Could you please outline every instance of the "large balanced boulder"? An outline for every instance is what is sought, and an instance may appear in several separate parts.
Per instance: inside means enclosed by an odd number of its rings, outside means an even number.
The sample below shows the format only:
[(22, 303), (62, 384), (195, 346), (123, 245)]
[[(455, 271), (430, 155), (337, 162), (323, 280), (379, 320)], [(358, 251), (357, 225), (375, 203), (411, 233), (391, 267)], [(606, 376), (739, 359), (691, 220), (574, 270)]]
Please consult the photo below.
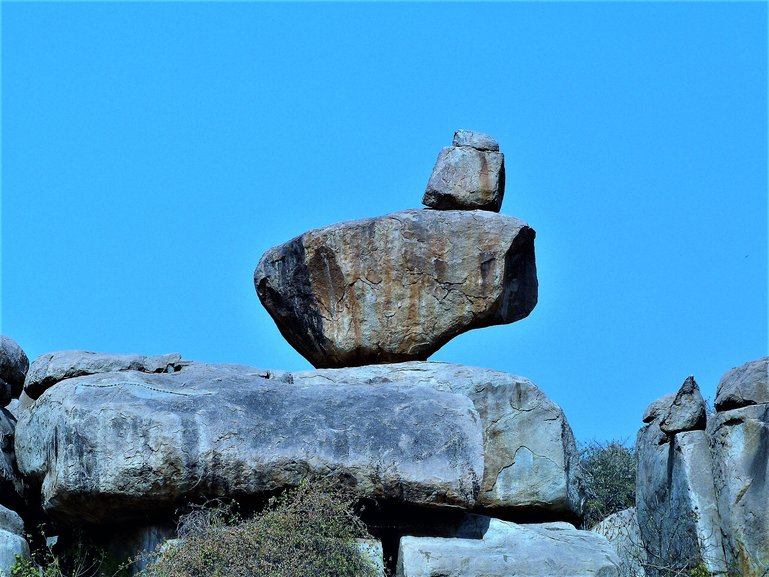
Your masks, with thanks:
[(44, 354), (34, 359), (24, 382), (24, 391), (29, 398), (36, 399), (46, 390), (57, 382), (74, 377), (116, 371), (138, 371), (150, 373), (177, 372), (185, 363), (178, 353), (150, 356), (135, 354), (124, 354), (102, 353), (78, 350), (67, 350)]
[(455, 133), (451, 147), (443, 148), (439, 154), (424, 194), (423, 203), (428, 207), (443, 210), (486, 210), (499, 212), (504, 195), (505, 181), (504, 155), (499, 151), (499, 144), (490, 136), (482, 133), (465, 130), (460, 130)]
[(478, 502), (478, 507), (517, 516), (528, 515), (540, 519), (575, 520), (581, 516), (582, 497), (578, 474), (578, 454), (572, 431), (561, 408), (553, 402), (533, 383), (527, 379), (498, 371), (453, 364), (415, 361), (405, 363), (338, 369), (326, 369), (293, 373), (294, 382), (308, 384), (333, 384), (341, 386), (360, 384), (375, 387), (397, 384), (426, 387), (439, 391), (461, 394), (471, 399), (481, 419), (484, 444), (484, 470)]
[(459, 527), (456, 535), (450, 538), (405, 536), (400, 539), (396, 577), (593, 577), (620, 577), (617, 555), (605, 537), (593, 532), (576, 530), (572, 525), (562, 522), (538, 524), (517, 524), (488, 517), (470, 515), (465, 523)]
[(306, 476), (331, 476), (351, 485), (362, 495), (418, 505), (473, 508), (477, 503), (483, 471), (483, 435), (478, 412), (465, 395), (397, 384), (376, 387), (290, 384), (290, 377), (264, 378), (265, 371), (237, 366), (192, 364), (170, 373), (110, 372), (61, 380), (22, 412), (16, 429), (16, 458), (29, 486), (40, 486), (42, 506), (58, 520), (98, 523), (150, 517), (190, 499), (217, 497), (248, 498), (298, 484)]
[(0, 335), (0, 405), (5, 406), (14, 398), (18, 398), (22, 390), (24, 384), (25, 376), (29, 367), (29, 362), (27, 356), (18, 344), (12, 339), (4, 335)]
[(694, 430), (704, 430), (706, 425), (706, 406), (697, 384), (693, 376), (689, 376), (682, 385), (664, 415), (659, 425), (661, 430), (669, 434), (674, 434), (678, 432)]
[(288, 342), (318, 369), (426, 359), (452, 338), (471, 329), (517, 321), (527, 316), (538, 302), (533, 229), (519, 219), (487, 211), (448, 211), (408, 210), (381, 217), (341, 223), (308, 232), (263, 254), (253, 277), (258, 296)]

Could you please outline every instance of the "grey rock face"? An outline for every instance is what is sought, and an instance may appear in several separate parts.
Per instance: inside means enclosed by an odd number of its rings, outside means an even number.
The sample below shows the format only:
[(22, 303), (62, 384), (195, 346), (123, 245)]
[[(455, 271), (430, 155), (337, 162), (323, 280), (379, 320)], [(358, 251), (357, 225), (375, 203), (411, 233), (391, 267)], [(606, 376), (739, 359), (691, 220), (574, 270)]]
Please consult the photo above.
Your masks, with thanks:
[(30, 484), (40, 483), (43, 507), (56, 519), (100, 522), (147, 516), (197, 496), (243, 498), (294, 485), (307, 476), (334, 476), (353, 486), (362, 495), (421, 505), (475, 507), (483, 473), (483, 440), (480, 419), (470, 400), (462, 395), (397, 384), (376, 387), (305, 385), (262, 378), (263, 371), (238, 366), (193, 364), (173, 373), (112, 372), (73, 378), (59, 382), (22, 413), (16, 431), (16, 456), (20, 470)]
[(629, 508), (611, 515), (596, 525), (590, 530), (604, 536), (614, 547), (618, 556), (619, 573), (621, 577), (646, 577), (645, 568), (647, 561), (646, 551), (641, 538), (640, 531), (636, 517), (636, 508)]
[(0, 575), (11, 575), (11, 570), (15, 563), (17, 557), (29, 557), (30, 552), (27, 541), (22, 537), (12, 532), (0, 529)]
[(729, 371), (723, 376), (718, 385), (715, 403), (716, 410), (721, 411), (762, 403), (769, 403), (769, 357), (762, 358), (742, 365)]
[(469, 146), (444, 147), (439, 154), (426, 188), (422, 202), (428, 207), (443, 210), (479, 210), (499, 212), (504, 195), (505, 183), (504, 155), (500, 152), (480, 150)]
[(461, 146), (471, 147), (483, 151), (499, 151), (499, 144), (494, 138), (487, 134), (463, 129), (460, 129), (454, 133), (452, 145), (456, 147)]
[(257, 294), (288, 342), (316, 367), (329, 368), (425, 359), (453, 337), (470, 329), (513, 322), (527, 316), (537, 303), (537, 285), (533, 230), (515, 218), (484, 211), (427, 211), (409, 210), (382, 217), (341, 223), (306, 233), (266, 252), (257, 266), (254, 277)]
[(667, 434), (660, 429), (661, 416), (639, 430), (636, 446), (637, 459), (636, 506), (637, 521), (648, 559), (647, 576), (654, 577), (665, 575), (659, 568), (664, 567), (677, 571), (703, 563), (712, 574), (719, 575), (725, 573), (726, 567), (718, 513), (714, 505), (716, 501), (712, 470), (713, 468), (706, 431), (685, 431), (673, 435)]
[(25, 376), (29, 367), (29, 362), (27, 356), (18, 344), (12, 339), (4, 335), (0, 335), (0, 405), (5, 406), (14, 398), (18, 398), (22, 390), (24, 384)]
[(14, 446), (16, 419), (10, 412), (5, 409), (0, 408), (0, 503), (13, 507), (18, 506), (21, 502), (21, 496), (23, 491), (22, 482), (17, 473)]
[(479, 507), (491, 510), (525, 511), (535, 514), (554, 513), (570, 520), (581, 516), (581, 497), (576, 470), (578, 461), (576, 443), (563, 411), (529, 380), (502, 372), (453, 364), (426, 362), (410, 362), (390, 365), (374, 365), (355, 368), (321, 370), (293, 373), (294, 383), (319, 385), (332, 384), (345, 386), (362, 384), (374, 387), (395, 384), (429, 388), (463, 395), (471, 399), (481, 419), (484, 443), (484, 470), (478, 502)]
[(649, 423), (666, 414), (675, 399), (676, 395), (675, 393), (671, 393), (653, 401), (647, 408), (644, 413), (642, 419), (643, 423)]
[(46, 390), (59, 381), (79, 376), (118, 371), (138, 371), (150, 373), (175, 372), (186, 364), (178, 353), (153, 356), (134, 354), (116, 354), (74, 350), (45, 353), (32, 362), (24, 384), (24, 392), (32, 399), (36, 399)]
[(7, 531), (20, 536), (23, 536), (24, 532), (24, 523), (20, 516), (14, 511), (0, 505), (0, 529)]
[(511, 576), (542, 577), (619, 577), (617, 556), (609, 542), (603, 536), (590, 532), (577, 530), (566, 522), (521, 525), (487, 517), (472, 516), (455, 538), (402, 537), (400, 541), (396, 576), (401, 577), (507, 577)]
[(698, 386), (693, 376), (689, 376), (682, 385), (658, 426), (666, 433), (674, 433), (692, 430), (704, 430), (706, 422), (706, 407)]
[(717, 413), (709, 427), (711, 433), (715, 466), (715, 482), (718, 498), (718, 506), (726, 542), (725, 547), (728, 561), (739, 568), (740, 574), (746, 577), (764, 577), (769, 566), (769, 516), (766, 511), (769, 500), (769, 404), (758, 404)]

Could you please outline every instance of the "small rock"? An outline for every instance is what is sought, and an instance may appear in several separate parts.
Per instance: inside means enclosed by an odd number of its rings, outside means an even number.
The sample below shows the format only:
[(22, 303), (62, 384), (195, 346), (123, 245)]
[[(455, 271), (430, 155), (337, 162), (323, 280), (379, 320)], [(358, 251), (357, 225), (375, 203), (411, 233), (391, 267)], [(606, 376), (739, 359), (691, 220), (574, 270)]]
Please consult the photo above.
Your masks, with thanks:
[(616, 550), (619, 560), (620, 573), (621, 577), (646, 577), (644, 566), (647, 562), (646, 550), (641, 538), (640, 531), (636, 517), (636, 508), (629, 508), (613, 514), (594, 526), (591, 530), (606, 537)]
[(654, 401), (648, 406), (643, 415), (642, 420), (645, 423), (650, 423), (668, 411), (676, 396), (676, 393), (670, 393), (659, 398)]
[(705, 430), (706, 420), (706, 406), (697, 384), (693, 376), (689, 376), (682, 385), (659, 425), (663, 432), (671, 434), (683, 431), (696, 430)]
[(468, 146), (483, 151), (499, 151), (499, 144), (494, 138), (487, 134), (463, 129), (454, 132), (452, 146)]
[(28, 542), (22, 537), (12, 532), (0, 529), (0, 575), (11, 575), (11, 570), (14, 566), (18, 557), (28, 558), (30, 554)]
[(474, 148), (462, 146), (445, 147), (440, 152), (422, 200), (423, 204), (431, 208), (442, 210), (482, 210), (499, 212), (504, 195), (505, 183), (504, 157), (501, 152), (481, 151)]
[(29, 367), (29, 361), (27, 356), (18, 344), (12, 339), (6, 336), (0, 335), (0, 405), (5, 406), (14, 398), (18, 398), (22, 391), (26, 374)]

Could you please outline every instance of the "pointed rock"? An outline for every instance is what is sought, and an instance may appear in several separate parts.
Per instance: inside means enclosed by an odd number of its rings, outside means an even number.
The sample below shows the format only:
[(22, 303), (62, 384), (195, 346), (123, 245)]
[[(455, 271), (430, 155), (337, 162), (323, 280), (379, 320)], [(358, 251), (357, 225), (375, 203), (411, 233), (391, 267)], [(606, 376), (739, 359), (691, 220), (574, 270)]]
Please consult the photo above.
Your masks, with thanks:
[(669, 434), (674, 434), (678, 432), (693, 430), (705, 430), (706, 420), (706, 406), (697, 384), (693, 376), (689, 376), (682, 385), (660, 423), (660, 429)]

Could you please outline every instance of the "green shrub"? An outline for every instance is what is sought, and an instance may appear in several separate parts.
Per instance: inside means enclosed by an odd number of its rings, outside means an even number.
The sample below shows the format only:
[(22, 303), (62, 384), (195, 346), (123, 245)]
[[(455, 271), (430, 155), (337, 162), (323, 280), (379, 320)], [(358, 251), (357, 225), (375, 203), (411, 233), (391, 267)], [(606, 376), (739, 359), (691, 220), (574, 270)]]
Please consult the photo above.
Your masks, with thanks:
[(584, 528), (590, 528), (610, 515), (635, 505), (636, 458), (634, 450), (625, 446), (623, 442), (615, 441), (606, 442), (591, 441), (580, 449), (580, 463), (585, 493), (584, 514)]
[(376, 568), (356, 547), (354, 539), (368, 536), (365, 526), (352, 512), (352, 496), (328, 483), (304, 483), (296, 489), (285, 493), (279, 498), (271, 500), (262, 512), (247, 520), (239, 520), (230, 508), (220, 506), (195, 510), (181, 519), (179, 527), (180, 541), (173, 545), (167, 545), (151, 555), (149, 565), (140, 573), (144, 577), (376, 577)]

